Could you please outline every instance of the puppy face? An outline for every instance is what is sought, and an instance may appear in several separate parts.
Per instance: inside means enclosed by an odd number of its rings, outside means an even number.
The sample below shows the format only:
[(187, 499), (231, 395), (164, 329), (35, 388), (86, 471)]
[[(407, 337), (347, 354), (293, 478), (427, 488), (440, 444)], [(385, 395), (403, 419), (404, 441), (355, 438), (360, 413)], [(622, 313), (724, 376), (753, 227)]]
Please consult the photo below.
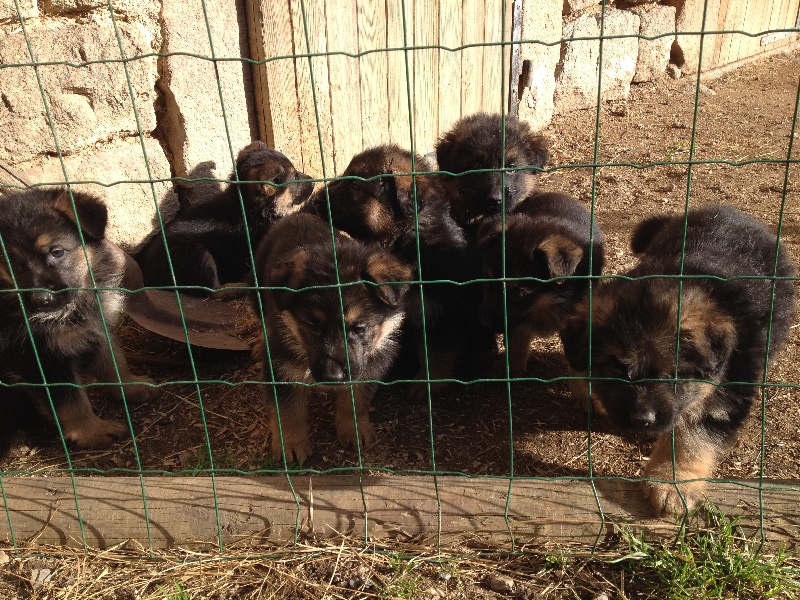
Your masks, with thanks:
[[(443, 183), (450, 197), (453, 215), (461, 226), (465, 227), (481, 217), (491, 217), (499, 215), (505, 198), (505, 206), (507, 213), (523, 198), (532, 192), (539, 172), (534, 169), (515, 170), (519, 167), (533, 166), (543, 168), (549, 156), (545, 139), (533, 133), (525, 122), (507, 116), (505, 126), (505, 158), (503, 162), (503, 123), (500, 115), (476, 114), (459, 121), (437, 144), (436, 151), (439, 169), (456, 175), (478, 169), (496, 169), (496, 171), (455, 176), (443, 176)], [(499, 171), (504, 167), (509, 170)]]
[[(669, 281), (658, 280), (618, 281), (598, 287), (593, 299), (592, 340), (592, 362), (593, 394), (614, 422), (623, 427), (665, 433), (680, 420), (697, 421), (708, 409), (705, 402), (715, 390), (714, 384), (724, 380), (727, 367), (737, 341), (734, 321), (699, 287), (684, 284), (679, 335), (679, 348), (676, 353), (678, 285)], [(585, 372), (588, 367), (588, 304), (582, 304), (582, 313), (570, 321), (562, 336), (567, 357), (572, 369)]]
[(274, 297), (280, 329), (281, 340), (309, 370), (314, 382), (340, 382), (348, 380), (348, 363), (352, 380), (377, 377), (387, 365), (382, 365), (374, 372), (375, 363), (383, 363), (382, 356), (392, 356), (403, 319), (403, 300), (409, 285), (391, 283), (410, 280), (412, 270), (382, 250), (367, 250), (359, 244), (343, 240), (337, 248), (340, 281), (342, 285), (340, 299), (331, 265), (332, 257), (321, 248), (316, 252), (312, 249), (299, 248), (286, 259), (275, 264), (269, 276), (270, 285), (286, 287), (300, 291), (275, 291)]
[(293, 164), (284, 154), (268, 147), (262, 141), (255, 141), (241, 150), (237, 159), (237, 170), (240, 180), (255, 182), (242, 185), (242, 192), (246, 205), (250, 207), (251, 211), (264, 219), (271, 220), (282, 217), (297, 211), (310, 196), (313, 190), (313, 183), (307, 180), (309, 176), (295, 169)]
[[(401, 233), (413, 227), (415, 212), (423, 210), (430, 200), (437, 194), (433, 180), (429, 177), (415, 177), (400, 174), (423, 170), (428, 167), (420, 156), (412, 163), (411, 153), (395, 145), (383, 145), (365, 151), (353, 158), (342, 176), (361, 178), (336, 180), (328, 185), (328, 195), (330, 199), (330, 208), (334, 226), (364, 242), (376, 242), (387, 246)], [(319, 214), (327, 221), (324, 192), (317, 199), (320, 203)], [(379, 177), (386, 174), (394, 176)]]
[[(505, 277), (512, 280), (505, 283), (506, 297), (504, 306), (503, 281), (485, 283), (483, 300), (480, 310), (481, 323), (495, 332), (503, 332), (504, 319), (507, 315), (509, 331), (523, 324), (539, 335), (544, 336), (557, 332), (582, 296), (587, 286), (585, 280), (550, 279), (588, 274), (588, 261), (583, 248), (568, 232), (554, 228), (524, 215), (512, 215), (506, 220), (505, 243)], [(478, 235), (478, 249), (482, 256), (484, 276), (491, 279), (502, 279), (503, 271), (501, 224), (499, 220), (483, 224)]]
[[(5, 256), (0, 255), (0, 282), (4, 288), (12, 288), (14, 278), (19, 289), (24, 289), (21, 295), (30, 323), (47, 323), (68, 319), (78, 308), (80, 300), (90, 292), (80, 289), (92, 286), (87, 259), (93, 264), (98, 244), (103, 238), (107, 220), (107, 210), (102, 202), (90, 195), (73, 192), (74, 208), (67, 190), (35, 190), (0, 199), (0, 230), (5, 246)], [(85, 254), (80, 237), (81, 231), (87, 246)]]

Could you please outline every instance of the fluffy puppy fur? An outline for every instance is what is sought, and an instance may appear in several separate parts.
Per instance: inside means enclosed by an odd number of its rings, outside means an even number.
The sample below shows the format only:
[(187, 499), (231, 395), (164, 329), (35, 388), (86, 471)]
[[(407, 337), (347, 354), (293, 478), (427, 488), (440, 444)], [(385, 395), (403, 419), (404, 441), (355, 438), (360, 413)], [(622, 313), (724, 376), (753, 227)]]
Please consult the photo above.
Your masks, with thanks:
[[(109, 289), (95, 291), (89, 268), (98, 288), (119, 288), (123, 278), (124, 254), (104, 238), (108, 210), (100, 199), (85, 193), (73, 192), (74, 206), (66, 189), (38, 188), (0, 198), (0, 235), (4, 244), (0, 254), (0, 310), (4, 316), (0, 328), (0, 379), (10, 387), (0, 387), (0, 457), (9, 451), (18, 435), (55, 425), (47, 389), (42, 384), (54, 384), (48, 391), (64, 437), (78, 448), (104, 447), (126, 434), (127, 428), (121, 423), (99, 418), (93, 411), (85, 390), (79, 386), (86, 374), (102, 382), (117, 382), (116, 364), (123, 383), (153, 383), (147, 379), (134, 377), (129, 372), (125, 358), (112, 334), (113, 360), (103, 321), (112, 332), (123, 303), (123, 293)], [(125, 385), (125, 394), (128, 401), (139, 402), (157, 396), (158, 388), (142, 385)], [(120, 387), (112, 387), (114, 394), (120, 396)], [(81, 233), (86, 244), (85, 253), (81, 241)]]
[(532, 338), (549, 336), (561, 331), (567, 319), (586, 296), (589, 288), (588, 276), (601, 274), (604, 264), (604, 236), (595, 222), (593, 231), (590, 212), (574, 198), (560, 193), (533, 193), (519, 203), (505, 220), (505, 277), (512, 280), (505, 283), (506, 298), (504, 303), (502, 259), (503, 241), (501, 220), (496, 218), (483, 224), (479, 231), (477, 246), (482, 258), (484, 277), (499, 280), (485, 284), (480, 316), (482, 323), (493, 332), (502, 333), (507, 318), (509, 337), (507, 347), (511, 376), (524, 376)]
[[(296, 170), (288, 157), (256, 140), (241, 150), (237, 158), (236, 173), (231, 174), (230, 179), (245, 182), (230, 185), (218, 196), (206, 202), (181, 206), (174, 220), (164, 227), (176, 281), (179, 286), (198, 286), (215, 289), (225, 284), (242, 282), (250, 270), (250, 253), (273, 224), (280, 218), (297, 210), (311, 195), (313, 183), (309, 181), (299, 181), (310, 177)], [(159, 231), (137, 255), (146, 286), (172, 286), (173, 282), (163, 238)], [(187, 293), (198, 295), (208, 294), (205, 290), (188, 288)], [(246, 217), (246, 228), (242, 210), (242, 201)]]
[[(795, 295), (791, 280), (771, 280), (778, 245), (775, 236), (761, 223), (724, 204), (691, 210), (688, 215), (683, 274), (703, 277), (683, 279), (681, 292), (678, 278), (638, 278), (680, 274), (685, 215), (657, 216), (640, 224), (633, 236), (632, 248), (641, 255), (639, 264), (627, 274), (635, 280), (614, 280), (598, 287), (593, 297), (591, 367), (593, 404), (620, 426), (658, 436), (644, 474), (655, 480), (645, 483), (645, 492), (657, 514), (684, 511), (683, 497), (688, 508), (695, 506), (703, 495), (705, 484), (701, 479), (710, 477), (719, 460), (733, 443), (752, 406), (762, 380), (769, 332), (769, 361), (784, 346), (795, 312)], [(581, 314), (569, 323), (562, 336), (568, 361), (574, 370), (587, 372), (589, 355), (588, 305), (583, 303)], [(794, 277), (797, 272), (784, 251), (778, 250), (777, 277)], [(675, 473), (672, 460), (674, 430)], [(762, 279), (734, 279), (742, 276)]]
[[(311, 453), (308, 422), (308, 403), (315, 390), (335, 397), (335, 421), (338, 438), (344, 446), (369, 445), (377, 437), (369, 416), (369, 406), (377, 385), (363, 381), (382, 379), (390, 367), (397, 351), (404, 313), (408, 283), (414, 274), (410, 267), (377, 246), (366, 246), (340, 233), (335, 233), (335, 248), (340, 286), (338, 290), (330, 226), (311, 214), (299, 213), (281, 220), (266, 237), (258, 249), (256, 264), (258, 284), (265, 287), (260, 293), (269, 345), (260, 350), (270, 361), (264, 361), (264, 380), (281, 382), (266, 389), (273, 454), (280, 457), (282, 439), (288, 460), (302, 460)], [(358, 436), (355, 429), (351, 391), (354, 399)], [(313, 387), (298, 384), (318, 384)]]
[[(477, 113), (459, 120), (452, 129), (443, 135), (436, 146), (436, 154), (439, 170), (455, 174), (441, 176), (453, 216), (460, 226), (468, 230), (474, 229), (481, 218), (498, 216), (505, 205), (505, 212), (510, 212), (518, 202), (533, 192), (539, 173), (535, 168), (517, 169), (521, 167), (544, 168), (549, 156), (547, 139), (534, 133), (527, 123), (510, 116), (505, 117), (505, 156), (503, 161), (503, 118), (498, 114)], [(480, 169), (496, 169), (490, 172), (469, 173)]]
[[(362, 242), (379, 244), (409, 264), (417, 266), (416, 273), (423, 285), (425, 322), (431, 380), (475, 376), (475, 363), (490, 362), (486, 358), (495, 346), (494, 338), (477, 322), (477, 312), (480, 301), (480, 289), (478, 285), (459, 286), (454, 284), (429, 282), (444, 280), (463, 282), (479, 277), (463, 231), (450, 214), (437, 177), (403, 175), (431, 169), (425, 160), (396, 145), (382, 145), (362, 152), (353, 158), (340, 179), (329, 184), (327, 199), (323, 189), (317, 193), (303, 210), (316, 214), (324, 221), (328, 221), (328, 208), (333, 225)], [(424, 379), (423, 312), (419, 288), (409, 291), (402, 357), (395, 373), (398, 377), (414, 376)]]

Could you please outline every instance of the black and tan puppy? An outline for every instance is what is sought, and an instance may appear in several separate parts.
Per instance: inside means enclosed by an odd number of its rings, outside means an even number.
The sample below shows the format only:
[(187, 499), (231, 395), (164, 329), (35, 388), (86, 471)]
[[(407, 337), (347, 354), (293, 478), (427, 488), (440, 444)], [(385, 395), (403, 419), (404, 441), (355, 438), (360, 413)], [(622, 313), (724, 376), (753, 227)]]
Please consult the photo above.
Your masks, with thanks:
[[(267, 288), (259, 292), (264, 314), (268, 343), (261, 353), (271, 361), (264, 361), (264, 380), (282, 382), (266, 389), (273, 454), (280, 457), (282, 440), (288, 460), (302, 460), (311, 453), (308, 420), (308, 403), (315, 390), (335, 397), (335, 422), (338, 437), (343, 446), (368, 445), (375, 441), (376, 434), (369, 417), (369, 406), (378, 384), (361, 382), (381, 379), (389, 369), (396, 354), (404, 315), (404, 304), (408, 283), (413, 275), (412, 269), (384, 250), (374, 246), (369, 247), (339, 233), (335, 233), (335, 262), (330, 226), (311, 214), (299, 213), (281, 220), (264, 239), (258, 250), (255, 270), (258, 285)], [(356, 436), (351, 389), (359, 432)], [(277, 394), (278, 414), (273, 393)]]
[[(85, 193), (73, 192), (74, 203), (65, 189), (41, 188), (0, 197), (0, 234), (3, 244), (0, 254), (0, 307), (3, 317), (0, 327), (0, 379), (11, 386), (0, 386), (0, 456), (8, 451), (17, 435), (54, 424), (50, 398), (65, 439), (80, 448), (105, 447), (128, 431), (121, 423), (99, 418), (93, 411), (85, 390), (80, 386), (86, 374), (102, 382), (142, 383), (151, 381), (132, 376), (113, 336), (109, 340), (105, 332), (105, 325), (112, 333), (123, 304), (123, 293), (108, 288), (119, 287), (123, 279), (124, 253), (104, 239), (108, 211), (101, 200)], [(125, 394), (128, 401), (139, 402), (156, 396), (159, 389), (144, 385), (125, 385)], [(119, 396), (119, 386), (113, 386), (112, 390)], [(42, 383), (54, 384), (46, 389)]]
[[(684, 215), (654, 217), (641, 223), (634, 234), (631, 248), (642, 256), (637, 266), (627, 274), (634, 280), (618, 279), (597, 287), (593, 297), (591, 358), (592, 394), (594, 404), (620, 426), (657, 435), (655, 445), (644, 473), (651, 479), (644, 487), (655, 512), (662, 513), (685, 510), (678, 487), (689, 509), (697, 504), (718, 461), (732, 444), (752, 406), (764, 374), (765, 357), (772, 359), (785, 344), (795, 311), (795, 297), (791, 280), (772, 280), (777, 244), (775, 236), (762, 224), (726, 204), (691, 210), (688, 215), (683, 272), (687, 276), (679, 287), (684, 230)], [(562, 336), (568, 361), (575, 370), (586, 372), (589, 365), (588, 312), (584, 303), (582, 315), (569, 323)], [(776, 276), (793, 277), (796, 272), (784, 250), (779, 250)], [(675, 470), (673, 474), (673, 439), (674, 430)]]
[[(531, 341), (536, 337), (545, 337), (561, 331), (567, 319), (586, 296), (589, 288), (588, 276), (601, 274), (604, 264), (604, 236), (595, 222), (593, 232), (590, 212), (574, 198), (561, 193), (544, 192), (533, 194), (520, 202), (506, 218), (504, 241), (502, 235), (502, 221), (498, 218), (484, 222), (479, 231), (477, 244), (481, 254), (485, 276), (498, 281), (485, 284), (480, 314), (481, 321), (494, 332), (503, 333), (506, 318), (509, 336), (507, 347), (511, 375), (517, 377), (525, 374)], [(503, 241), (505, 242), (505, 260), (506, 294), (504, 303), (503, 288)]]
[[(503, 131), (503, 118), (498, 114), (477, 113), (459, 120), (452, 129), (443, 135), (436, 146), (436, 155), (439, 169), (455, 175), (442, 175), (442, 182), (451, 206), (451, 211), (459, 225), (468, 230), (473, 229), (480, 218), (498, 216), (504, 206), (507, 213), (519, 202), (533, 192), (539, 174), (549, 158), (548, 144), (544, 137), (534, 133), (527, 123), (510, 116), (505, 117), (505, 131)], [(492, 169), (494, 171), (474, 173), (470, 171)], [(505, 132), (505, 156), (503, 156), (503, 136)]]
[[(451, 283), (433, 283), (444, 280), (462, 283), (480, 276), (463, 231), (450, 214), (437, 176), (412, 176), (407, 173), (429, 170), (430, 166), (424, 159), (396, 145), (383, 145), (366, 150), (353, 158), (340, 179), (329, 184), (327, 198), (323, 190), (318, 192), (303, 210), (312, 212), (327, 222), (329, 205), (332, 225), (362, 242), (380, 244), (407, 263), (415, 266), (423, 287), (429, 374), (432, 379), (463, 378), (476, 373), (475, 362), (489, 363), (487, 357), (495, 346), (494, 337), (481, 327), (477, 319), (481, 291), (478, 285), (459, 285)], [(423, 317), (420, 289), (416, 286), (409, 293), (404, 348), (399, 375), (424, 378)]]
[[(241, 150), (237, 158), (238, 180), (246, 183), (231, 184), (218, 196), (206, 202), (182, 205), (174, 219), (165, 226), (169, 254), (175, 274), (175, 280), (179, 286), (198, 286), (215, 289), (224, 284), (242, 282), (250, 270), (251, 255), (264, 235), (278, 219), (297, 210), (311, 195), (313, 184), (304, 173), (297, 171), (289, 159), (281, 153), (266, 146), (263, 142), (255, 141)], [(145, 286), (172, 286), (173, 282), (162, 235), (158, 231), (136, 257), (142, 270)], [(204, 296), (207, 291), (189, 287), (185, 292)], [(242, 203), (246, 217), (246, 226), (242, 211)], [(237, 180), (234, 172), (230, 180)]]

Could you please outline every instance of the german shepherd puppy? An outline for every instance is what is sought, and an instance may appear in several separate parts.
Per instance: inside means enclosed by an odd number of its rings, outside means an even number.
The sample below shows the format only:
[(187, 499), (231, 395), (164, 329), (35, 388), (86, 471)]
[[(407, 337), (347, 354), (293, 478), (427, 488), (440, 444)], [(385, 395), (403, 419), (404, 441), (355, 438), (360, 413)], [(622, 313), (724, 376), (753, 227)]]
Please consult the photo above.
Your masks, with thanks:
[[(645, 472), (653, 480), (645, 483), (645, 493), (657, 513), (681, 512), (698, 504), (706, 484), (699, 479), (710, 477), (717, 463), (734, 441), (755, 400), (764, 372), (765, 356), (771, 360), (785, 344), (795, 311), (795, 298), (792, 281), (772, 278), (777, 253), (777, 277), (795, 277), (796, 270), (767, 227), (726, 204), (689, 210), (682, 273), (692, 278), (680, 279), (684, 232), (684, 215), (654, 217), (639, 224), (632, 238), (632, 250), (642, 256), (637, 266), (627, 274), (634, 280), (618, 279), (598, 287), (593, 297), (591, 365), (593, 400), (599, 410), (623, 427), (655, 434), (657, 438)], [(581, 314), (570, 322), (562, 335), (566, 355), (573, 370), (588, 371), (588, 305), (584, 302)], [(673, 430), (675, 469), (673, 473)]]
[(506, 318), (509, 334), (507, 346), (511, 376), (524, 376), (532, 339), (560, 333), (567, 319), (586, 296), (589, 288), (588, 276), (601, 274), (604, 264), (604, 236), (595, 222), (592, 230), (591, 213), (573, 197), (561, 193), (539, 192), (527, 197), (514, 208), (505, 220), (505, 277), (512, 280), (505, 283), (506, 300), (504, 305), (502, 258), (502, 221), (498, 218), (484, 222), (479, 231), (477, 245), (482, 257), (484, 276), (498, 281), (485, 284), (480, 314), (481, 322), (492, 331), (502, 334)]
[[(175, 273), (175, 280), (179, 286), (199, 286), (216, 289), (225, 284), (243, 282), (250, 269), (250, 252), (256, 248), (261, 238), (278, 219), (297, 210), (311, 195), (313, 185), (308, 176), (298, 171), (287, 157), (256, 140), (241, 150), (237, 158), (236, 171), (229, 178), (249, 183), (232, 183), (218, 196), (204, 203), (182, 205), (173, 221), (165, 226), (169, 253)], [(144, 283), (148, 286), (173, 286), (173, 281), (162, 236), (159, 231), (138, 254), (137, 260), (142, 270)], [(185, 292), (196, 295), (207, 295), (206, 290), (189, 288)], [(245, 209), (246, 225), (242, 212), (242, 201)]]
[[(17, 435), (54, 423), (50, 399), (65, 439), (79, 448), (105, 447), (126, 434), (127, 428), (121, 423), (99, 418), (93, 411), (85, 390), (80, 386), (84, 375), (89, 375), (102, 382), (118, 382), (115, 361), (122, 383), (152, 383), (149, 379), (133, 377), (114, 337), (107, 338), (103, 321), (112, 332), (122, 307), (124, 294), (114, 289), (122, 284), (125, 255), (103, 237), (107, 222), (107, 208), (101, 200), (89, 194), (73, 192), (74, 205), (67, 190), (58, 188), (38, 188), (0, 198), (0, 308), (4, 315), (0, 329), (0, 379), (10, 387), (0, 386), (0, 457), (8, 451)], [(139, 402), (157, 396), (159, 389), (144, 385), (125, 385), (124, 390), (128, 401)], [(119, 397), (120, 388), (111, 388)], [(48, 390), (43, 383), (53, 384)]]
[[(480, 276), (468, 248), (464, 232), (451, 216), (437, 176), (413, 176), (404, 174), (431, 169), (426, 160), (396, 145), (390, 144), (368, 149), (353, 158), (340, 179), (329, 184), (327, 199), (324, 190), (319, 190), (304, 209), (328, 222), (328, 205), (333, 226), (363, 242), (380, 244), (408, 264), (417, 266), (416, 273), (423, 287), (425, 324), (429, 355), (428, 363), (432, 380), (467, 376), (475, 371), (473, 363), (495, 348), (494, 338), (479, 325), (477, 318), (480, 296), (480, 286), (432, 282), (444, 280), (462, 283)], [(394, 374), (402, 378), (409, 376), (424, 380), (423, 311), (419, 286), (409, 292), (402, 356)]]
[[(377, 437), (369, 416), (369, 406), (377, 384), (361, 382), (381, 379), (389, 369), (396, 354), (404, 315), (404, 301), (413, 272), (410, 267), (377, 246), (367, 246), (335, 231), (335, 263), (331, 227), (312, 214), (300, 213), (282, 219), (264, 239), (257, 252), (255, 272), (259, 286), (266, 286), (259, 293), (265, 321), (268, 343), (260, 351), (271, 360), (264, 360), (264, 381), (281, 383), (266, 388), (273, 456), (280, 457), (282, 440), (288, 460), (302, 460), (311, 454), (308, 421), (308, 402), (314, 390), (335, 396), (335, 421), (338, 438), (344, 446), (369, 445)], [(353, 416), (353, 400), (358, 431), (357, 436)], [(277, 412), (273, 392), (277, 395)], [(321, 384), (312, 388), (306, 384)]]
[[(549, 157), (548, 144), (545, 137), (535, 134), (527, 123), (510, 116), (505, 117), (505, 154), (503, 158), (503, 118), (498, 114), (477, 113), (459, 120), (452, 129), (443, 135), (436, 146), (436, 155), (439, 169), (455, 174), (441, 176), (454, 218), (460, 226), (475, 233), (476, 221), (484, 217), (494, 217), (500, 214), (505, 199), (505, 211), (510, 212), (518, 202), (533, 192), (539, 172), (545, 165)], [(472, 170), (495, 169), (490, 172), (471, 173)]]

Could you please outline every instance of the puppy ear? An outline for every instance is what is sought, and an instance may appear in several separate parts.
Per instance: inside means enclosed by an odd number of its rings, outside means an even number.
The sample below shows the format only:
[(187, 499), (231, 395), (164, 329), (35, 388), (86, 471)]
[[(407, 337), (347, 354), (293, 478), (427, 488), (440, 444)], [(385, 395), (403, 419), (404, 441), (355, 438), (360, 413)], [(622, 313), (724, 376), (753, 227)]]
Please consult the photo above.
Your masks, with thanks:
[(55, 209), (65, 215), (79, 227), (84, 235), (94, 240), (103, 240), (108, 219), (108, 213), (106, 205), (101, 199), (86, 193), (73, 191), (74, 207), (67, 190), (61, 190), (54, 202)]
[(560, 334), (561, 339), (567, 361), (569, 365), (573, 370), (583, 372), (588, 369), (588, 358), (589, 354), (588, 337), (588, 305), (584, 302), (578, 308), (576, 313), (567, 319), (565, 325)]
[[(543, 169), (549, 159), (549, 143), (546, 137), (535, 135), (530, 137), (527, 146), (528, 155), (533, 157), (533, 161), (529, 164)], [(540, 173), (534, 172), (538, 175)]]
[(409, 265), (400, 261), (393, 256), (383, 251), (379, 251), (372, 254), (368, 259), (365, 271), (364, 279), (379, 285), (370, 287), (381, 302), (395, 308), (409, 289), (409, 283), (395, 284), (389, 284), (393, 282), (407, 282), (412, 280), (414, 275), (413, 270)]
[[(688, 302), (684, 307), (681, 322), (680, 353), (695, 365), (703, 376), (712, 379), (718, 376), (725, 368), (737, 342), (737, 337), (735, 325), (732, 319), (716, 310), (710, 303), (700, 309)], [(702, 310), (706, 308), (712, 308), (712, 310)]]
[[(287, 257), (272, 264), (267, 271), (267, 281), (262, 284), (272, 287), (283, 287), (295, 290), (301, 288), (306, 276), (308, 255), (305, 249), (299, 247)], [(279, 310), (283, 310), (295, 294), (286, 290), (277, 289), (272, 291), (273, 297)]]
[(573, 275), (578, 265), (583, 257), (583, 249), (573, 241), (565, 237), (557, 235), (553, 235), (544, 239), (534, 251), (540, 253), (544, 256), (548, 266), (550, 277), (563, 277)]

